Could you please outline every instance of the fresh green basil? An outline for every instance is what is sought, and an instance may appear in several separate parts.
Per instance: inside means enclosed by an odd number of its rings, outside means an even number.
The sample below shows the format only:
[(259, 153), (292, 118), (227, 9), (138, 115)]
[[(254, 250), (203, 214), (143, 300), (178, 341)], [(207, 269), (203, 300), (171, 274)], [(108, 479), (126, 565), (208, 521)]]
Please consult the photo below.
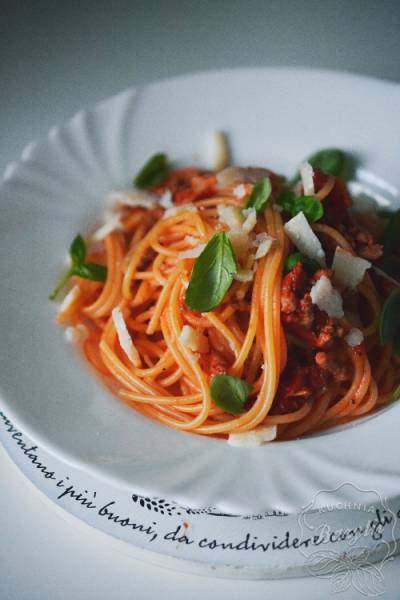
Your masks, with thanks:
[(244, 405), (252, 388), (252, 386), (243, 380), (232, 376), (224, 375), (215, 375), (211, 380), (210, 387), (210, 391), (213, 402), (220, 408), (229, 413), (236, 415), (240, 414), (243, 410)]
[(308, 275), (312, 275), (318, 270), (320, 269), (320, 265), (314, 260), (299, 252), (290, 254), (286, 259), (285, 264), (285, 269), (288, 273), (293, 269), (296, 264), (301, 263)]
[(68, 271), (61, 279), (49, 296), (49, 300), (54, 300), (62, 289), (73, 275), (90, 280), (105, 282), (108, 270), (104, 266), (94, 263), (85, 263), (86, 251), (86, 246), (82, 236), (78, 234), (74, 239), (69, 250), (69, 254), (71, 265)]
[(314, 169), (318, 169), (326, 174), (336, 176), (343, 180), (347, 180), (351, 177), (353, 169), (353, 161), (351, 157), (339, 149), (331, 148), (323, 149), (311, 155), (307, 160)]
[(246, 209), (253, 208), (256, 210), (257, 214), (261, 214), (264, 210), (268, 200), (271, 194), (272, 189), (270, 180), (268, 177), (264, 177), (255, 184), (250, 195), (246, 201), (244, 207)]
[(322, 202), (312, 196), (297, 196), (293, 191), (285, 191), (280, 194), (277, 201), (279, 205), (281, 205), (284, 211), (293, 217), (297, 215), (299, 212), (303, 212), (309, 222), (314, 222), (320, 220), (324, 213)]
[(400, 288), (396, 288), (391, 293), (386, 300), (381, 311), (379, 323), (379, 330), (380, 340), (382, 344), (393, 343), (396, 354), (400, 352), (400, 345), (399, 341), (400, 333)]
[(150, 188), (162, 183), (166, 177), (169, 170), (166, 155), (162, 153), (159, 153), (152, 156), (148, 161), (141, 169), (135, 177), (133, 181), (136, 188), (141, 189)]
[(385, 257), (386, 256), (390, 255), (399, 248), (400, 232), (400, 209), (397, 212), (391, 213), (387, 216), (388, 222), (386, 226), (380, 241), (383, 244)]
[(197, 312), (206, 312), (210, 311), (221, 303), (226, 292), (232, 284), (233, 276), (237, 271), (237, 266), (232, 246), (225, 232), (217, 232), (209, 241), (204, 249), (195, 262), (185, 297), (185, 304), (191, 309)]

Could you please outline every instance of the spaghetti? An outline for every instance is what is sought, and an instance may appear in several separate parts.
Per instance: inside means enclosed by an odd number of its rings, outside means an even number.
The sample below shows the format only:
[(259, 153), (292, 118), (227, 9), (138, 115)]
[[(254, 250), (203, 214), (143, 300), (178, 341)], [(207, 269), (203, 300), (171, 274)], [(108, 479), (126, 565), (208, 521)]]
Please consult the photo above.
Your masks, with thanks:
[[(289, 268), (288, 259), (296, 249), (284, 225), (289, 219), (286, 202), (279, 202), (283, 191), (292, 202), (302, 199), (304, 214), (308, 206), (300, 182), (290, 189), (281, 177), (265, 170), (271, 192), (261, 212), (245, 207), (257, 183), (241, 168), (238, 180), (224, 182), (224, 177), (192, 168), (173, 171), (150, 189), (153, 201), (148, 207), (119, 199), (112, 210), (119, 215), (118, 226), (102, 240), (88, 242), (88, 259), (108, 268), (104, 283), (73, 275), (74, 297), (57, 315), (58, 323), (86, 329), (87, 334), (81, 343), (84, 356), (98, 375), (120, 399), (145, 415), (176, 429), (220, 438), (265, 427), (275, 427), (277, 440), (286, 440), (348, 422), (372, 411), (391, 400), (391, 393), (399, 379), (398, 362), (390, 345), (380, 346), (378, 332), (380, 312), (387, 293), (385, 283), (368, 270), (354, 290), (339, 290), (344, 310), (342, 316), (331, 316), (311, 300), (317, 282), (335, 285), (334, 271), (320, 264), (311, 273), (302, 257)], [(322, 205), (325, 215), (310, 225), (323, 248), (329, 265), (338, 246), (351, 255), (380, 252), (370, 234), (356, 225), (348, 210), (350, 202), (346, 188), (339, 179), (314, 170), (314, 201)], [(226, 235), (236, 263), (236, 271), (221, 301), (210, 310), (196, 311), (185, 302), (196, 263), (217, 233)], [(229, 411), (213, 399), (211, 380), (222, 375), (248, 387), (241, 411)], [(168, 209), (154, 201), (154, 194), (167, 199)], [(356, 343), (349, 343), (356, 330)]]

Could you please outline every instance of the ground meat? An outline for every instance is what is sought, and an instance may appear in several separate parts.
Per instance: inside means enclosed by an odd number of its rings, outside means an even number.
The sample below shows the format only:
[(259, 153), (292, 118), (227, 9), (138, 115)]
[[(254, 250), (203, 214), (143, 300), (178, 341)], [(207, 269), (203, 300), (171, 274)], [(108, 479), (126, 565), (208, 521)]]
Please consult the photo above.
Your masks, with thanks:
[(376, 261), (383, 255), (383, 246), (375, 242), (373, 235), (368, 231), (352, 221), (350, 224), (346, 226), (342, 224), (338, 225), (338, 228), (351, 245), (357, 255), (371, 261)]
[(312, 304), (310, 293), (311, 286), (322, 276), (332, 278), (332, 269), (320, 269), (311, 277), (307, 276), (301, 263), (297, 263), (294, 267), (282, 280), (281, 299), (282, 322), (290, 332), (315, 348), (323, 348), (329, 345), (335, 337), (342, 337), (343, 333), (341, 328), (336, 320), (331, 318), (325, 313)]
[[(348, 208), (351, 206), (351, 199), (346, 186), (340, 179), (336, 178), (333, 188), (329, 193), (322, 201), (324, 209), (324, 214), (321, 221), (329, 225), (335, 226), (339, 223), (347, 223), (349, 216)], [(315, 191), (317, 192), (321, 190), (327, 182), (330, 176), (316, 169), (313, 176)]]
[(330, 352), (317, 352), (315, 355), (315, 363), (324, 371), (326, 371), (331, 374), (334, 381), (338, 382), (346, 380), (347, 376), (347, 368), (343, 365), (339, 365)]

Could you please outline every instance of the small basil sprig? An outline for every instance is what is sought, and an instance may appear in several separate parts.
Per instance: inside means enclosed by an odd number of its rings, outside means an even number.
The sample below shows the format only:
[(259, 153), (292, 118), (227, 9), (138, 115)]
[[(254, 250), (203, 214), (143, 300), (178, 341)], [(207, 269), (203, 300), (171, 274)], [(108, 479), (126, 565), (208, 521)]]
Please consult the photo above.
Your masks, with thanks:
[(314, 260), (299, 252), (290, 254), (286, 259), (285, 264), (285, 269), (288, 273), (293, 269), (296, 264), (301, 263), (308, 275), (312, 275), (321, 268), (319, 264)]
[(252, 388), (252, 386), (243, 380), (232, 376), (224, 375), (215, 375), (211, 380), (210, 387), (210, 391), (213, 402), (220, 408), (229, 413), (236, 415), (240, 414), (243, 410), (244, 405)]
[(237, 266), (232, 246), (225, 232), (217, 232), (209, 241), (204, 249), (195, 262), (185, 297), (185, 304), (191, 309), (197, 312), (208, 312), (220, 304), (226, 292), (232, 284), (233, 276), (237, 271)]
[(400, 288), (395, 288), (387, 298), (384, 304), (380, 315), (379, 326), (379, 330), (380, 340), (382, 344), (393, 343), (394, 350), (396, 354), (400, 355)]
[(272, 189), (270, 180), (268, 177), (264, 177), (255, 184), (250, 195), (246, 201), (243, 208), (246, 209), (254, 208), (257, 214), (261, 214), (264, 210), (268, 200), (271, 194)]
[(107, 272), (107, 268), (101, 265), (94, 263), (85, 263), (86, 249), (85, 243), (82, 237), (78, 234), (73, 241), (69, 250), (69, 254), (71, 265), (67, 273), (59, 282), (49, 296), (49, 300), (54, 300), (60, 291), (66, 284), (70, 278), (75, 275), (82, 278), (91, 280), (104, 282), (106, 280)]
[(333, 148), (329, 148), (320, 150), (310, 156), (307, 160), (314, 169), (318, 169), (326, 174), (336, 176), (343, 180), (347, 180), (351, 177), (353, 169), (353, 161), (350, 156), (345, 153), (341, 150)]
[(136, 188), (141, 189), (150, 188), (162, 183), (166, 177), (169, 169), (166, 155), (162, 153), (154, 154), (141, 169), (135, 177), (133, 181)]
[(293, 217), (297, 215), (299, 212), (303, 212), (309, 222), (314, 222), (319, 220), (323, 216), (324, 212), (322, 202), (312, 196), (297, 196), (293, 191), (285, 191), (280, 194), (277, 201), (279, 205), (281, 205), (284, 211)]

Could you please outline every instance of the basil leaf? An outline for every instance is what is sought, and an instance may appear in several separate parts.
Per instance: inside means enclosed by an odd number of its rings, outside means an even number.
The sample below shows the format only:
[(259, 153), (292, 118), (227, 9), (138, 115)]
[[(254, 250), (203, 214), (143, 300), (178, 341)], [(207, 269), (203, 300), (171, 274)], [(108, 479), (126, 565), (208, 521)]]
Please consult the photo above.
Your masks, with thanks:
[(299, 212), (303, 212), (309, 222), (314, 222), (320, 219), (324, 213), (322, 202), (312, 196), (297, 196), (293, 191), (287, 191), (281, 193), (277, 201), (282, 207), (284, 211), (291, 215), (292, 217), (296, 216)]
[(329, 148), (327, 149), (323, 149), (310, 156), (307, 160), (314, 169), (318, 169), (322, 171), (326, 174), (336, 176), (343, 180), (346, 180), (350, 178), (354, 167), (352, 158), (339, 149)]
[(220, 408), (232, 414), (236, 415), (240, 414), (243, 410), (244, 405), (252, 388), (252, 386), (245, 381), (238, 378), (226, 375), (215, 375), (211, 380), (210, 387), (210, 391), (213, 402)]
[(395, 212), (388, 215), (388, 223), (380, 240), (384, 247), (384, 252), (385, 256), (391, 254), (399, 247), (400, 231), (400, 210)]
[(84, 263), (86, 252), (86, 246), (82, 237), (79, 233), (74, 239), (70, 247), (69, 252), (71, 266), (67, 273), (62, 277), (56, 286), (48, 297), (50, 300), (54, 300), (63, 287), (67, 284), (68, 280), (74, 275), (87, 279), (104, 282), (106, 280), (107, 272), (107, 268), (101, 265), (93, 263)]
[(231, 243), (224, 232), (217, 232), (209, 241), (204, 249), (195, 262), (185, 297), (185, 304), (191, 309), (197, 312), (208, 312), (220, 304), (226, 292), (232, 284), (233, 276), (237, 271), (236, 261)]
[[(380, 340), (382, 344), (393, 343), (400, 334), (400, 288), (396, 288), (391, 293), (386, 300), (381, 311), (379, 323), (379, 330)], [(395, 344), (395, 350), (400, 349), (399, 344)]]
[(70, 259), (72, 264), (79, 264), (83, 262), (85, 258), (86, 254), (86, 246), (82, 237), (79, 233), (74, 239), (70, 247), (69, 252)]
[(101, 265), (93, 263), (82, 263), (74, 266), (71, 273), (82, 278), (91, 280), (104, 282), (106, 280), (107, 272), (107, 268)]
[(168, 172), (168, 165), (166, 155), (161, 153), (152, 156), (134, 178), (133, 182), (136, 187), (140, 189), (151, 188), (161, 183), (165, 179)]
[(264, 177), (255, 184), (250, 195), (246, 201), (244, 205), (245, 209), (251, 208), (255, 208), (258, 215), (263, 212), (270, 196), (272, 190), (271, 183), (268, 177)]
[(286, 258), (285, 265), (285, 269), (288, 273), (293, 269), (296, 264), (300, 262), (303, 266), (308, 275), (312, 275), (318, 270), (320, 269), (320, 265), (314, 260), (299, 252), (291, 254)]

